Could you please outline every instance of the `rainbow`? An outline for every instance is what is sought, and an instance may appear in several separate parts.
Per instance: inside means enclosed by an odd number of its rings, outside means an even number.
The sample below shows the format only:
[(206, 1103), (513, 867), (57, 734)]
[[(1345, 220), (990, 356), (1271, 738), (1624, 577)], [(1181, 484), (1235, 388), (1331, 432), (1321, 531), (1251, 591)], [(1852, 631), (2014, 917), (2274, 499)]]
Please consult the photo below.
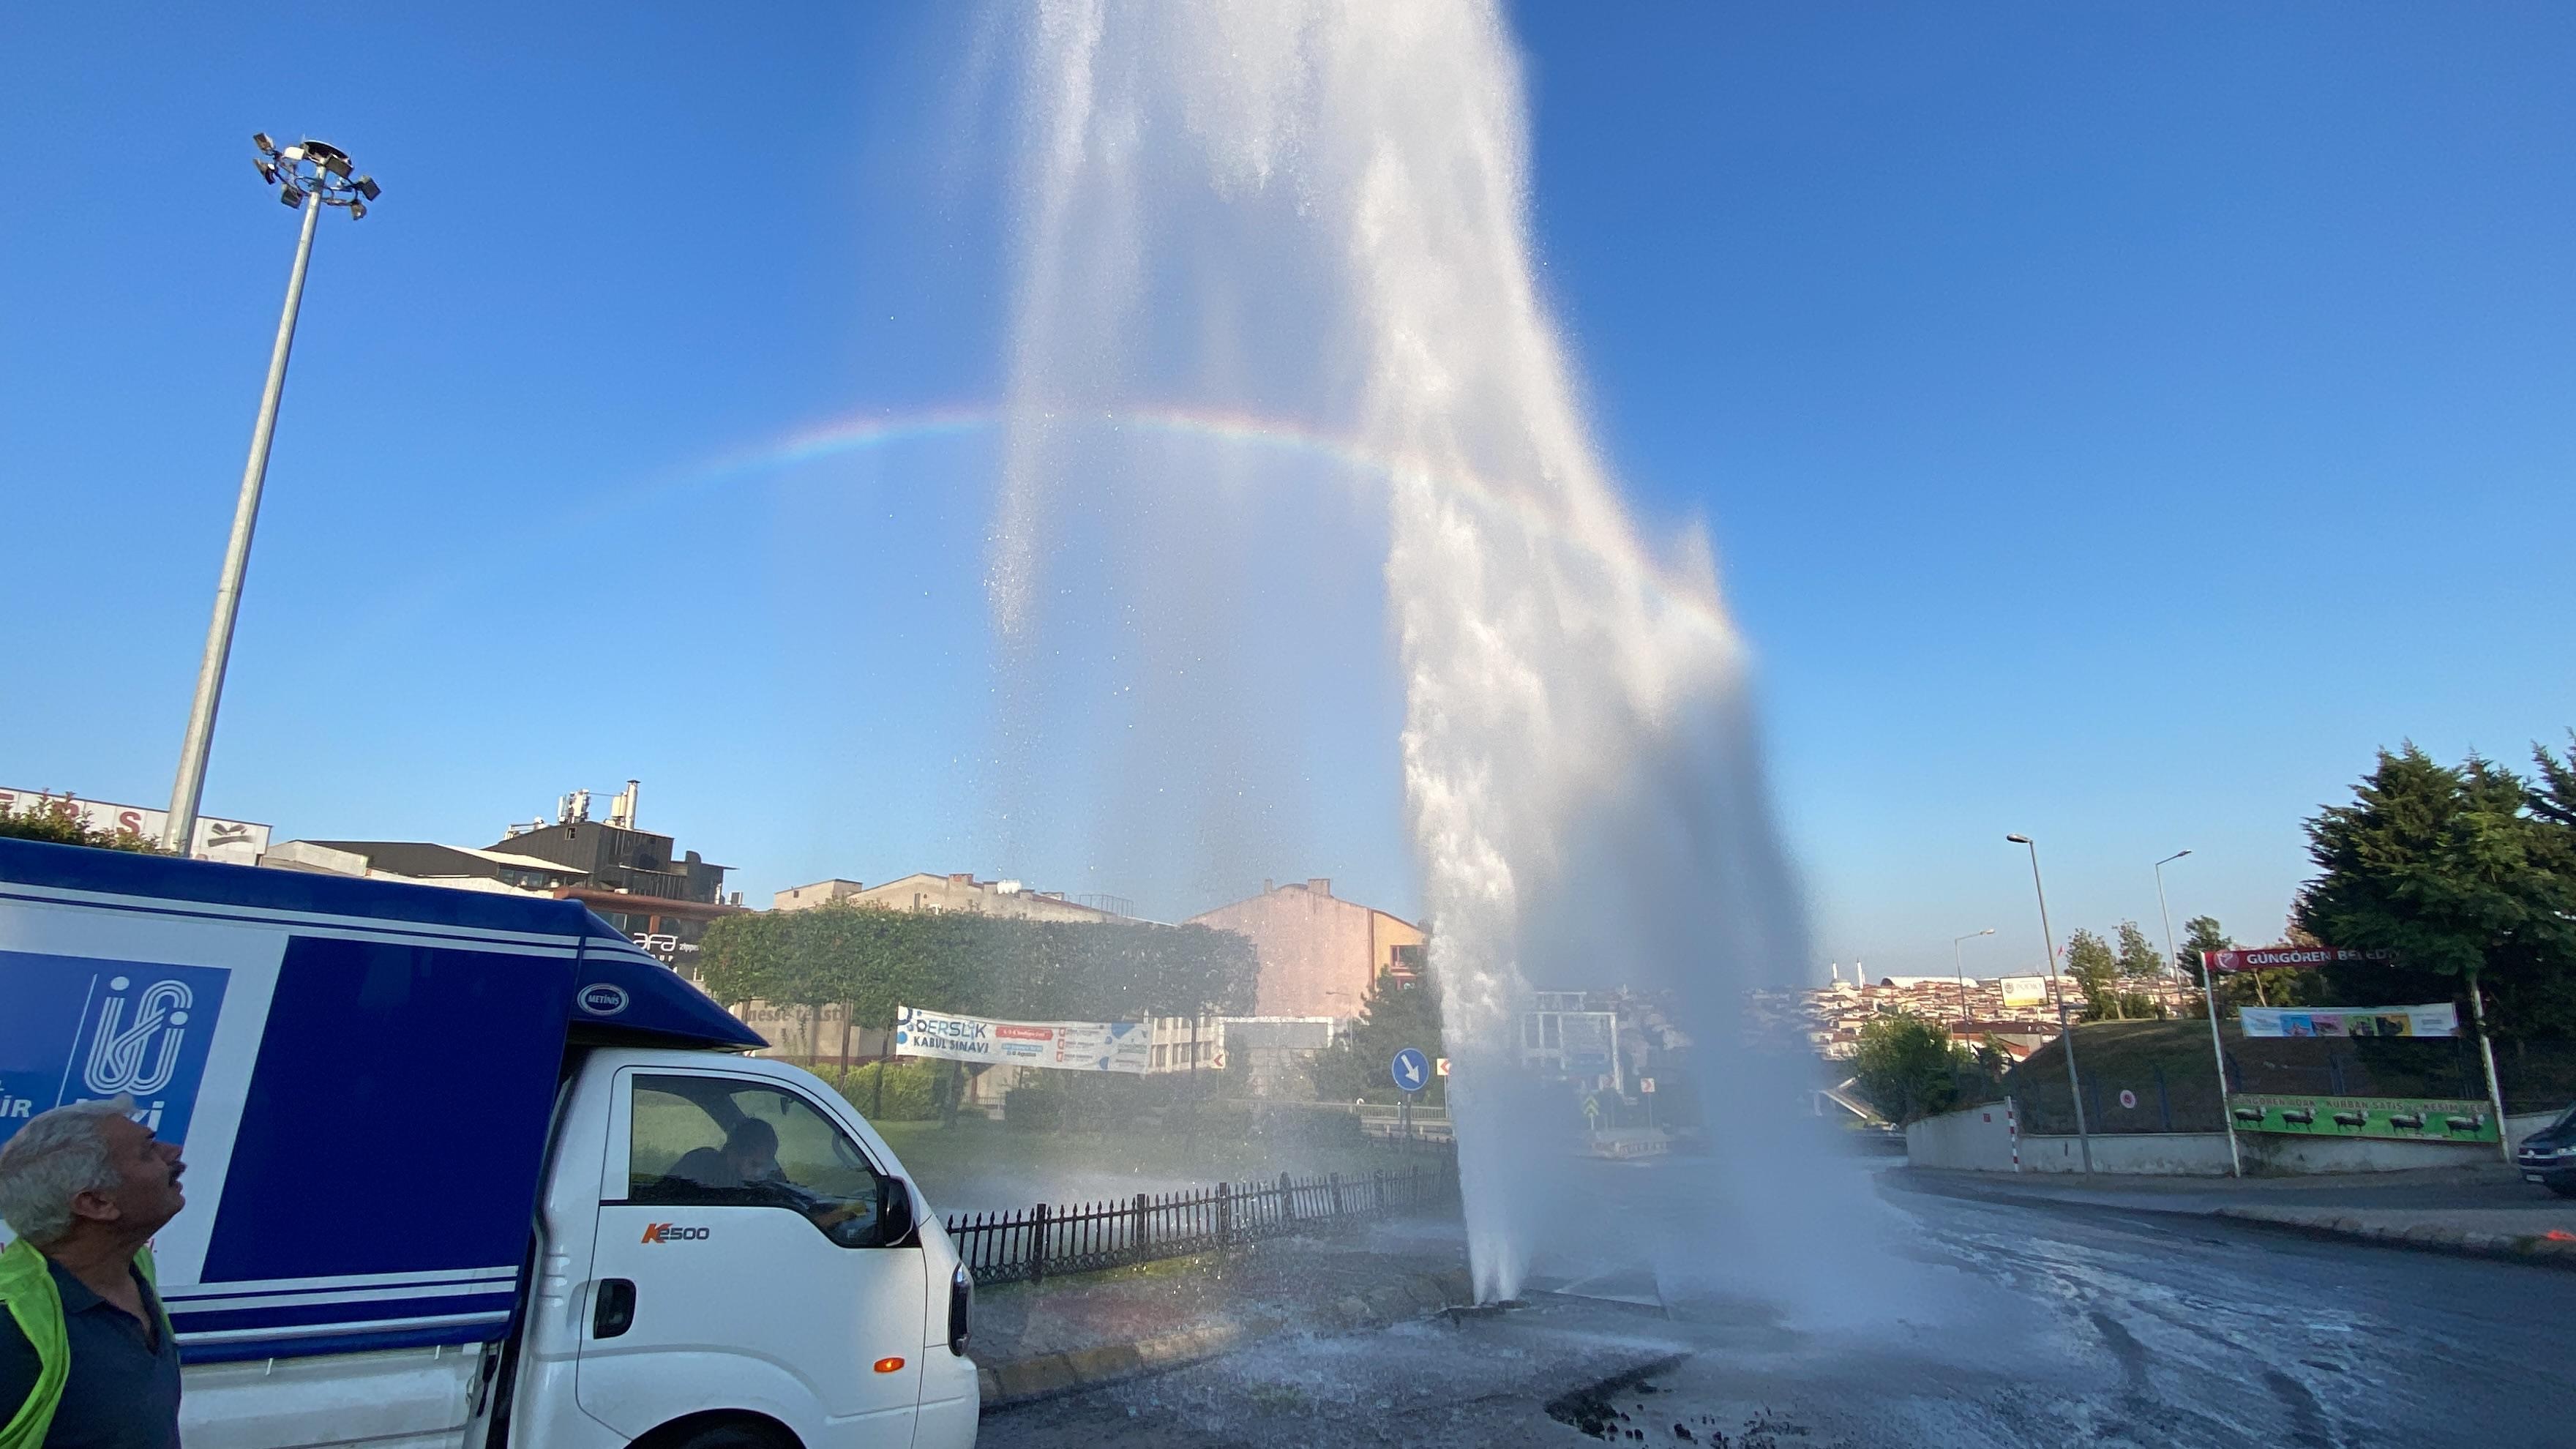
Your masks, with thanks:
[[(991, 406), (947, 406), (905, 414), (855, 415), (800, 428), (773, 440), (682, 472), (646, 495), (742, 483), (799, 466), (916, 443), (966, 439), (1000, 432), (1015, 419), (1009, 410)], [(1376, 451), (1358, 442), (1288, 420), (1241, 412), (1150, 407), (1092, 412), (1037, 412), (1019, 415), (1042, 425), (1144, 436), (1163, 436), (1307, 457), (1359, 476), (1387, 482), (1421, 468), (1417, 462)], [(1534, 536), (1564, 537), (1565, 527), (1525, 494), (1454, 473), (1442, 475), (1441, 485), (1513, 516)], [(1732, 637), (1735, 631), (1719, 606), (1699, 590), (1674, 584), (1652, 566), (1635, 571), (1639, 583), (1658, 600)]]

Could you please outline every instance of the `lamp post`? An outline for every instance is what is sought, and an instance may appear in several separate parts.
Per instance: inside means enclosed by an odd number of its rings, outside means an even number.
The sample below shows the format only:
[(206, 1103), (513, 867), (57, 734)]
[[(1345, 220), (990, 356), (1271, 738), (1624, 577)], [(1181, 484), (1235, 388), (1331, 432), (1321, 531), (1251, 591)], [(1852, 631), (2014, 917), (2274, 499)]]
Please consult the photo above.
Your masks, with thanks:
[(1966, 940), (1995, 934), (1994, 928), (1987, 928), (1980, 931), (1965, 934), (1954, 938), (1954, 971), (1957, 975), (1961, 1026), (1966, 1026), (1969, 1020), (1964, 981), (1964, 972), (1961, 945)]
[(2072, 1025), (2068, 1018), (2058, 972), (2052, 929), (2049, 923), (2035, 844), (2030, 837), (2016, 833), (2007, 835), (2008, 842), (2024, 844), (2029, 850), (2034, 876), (2034, 884), (2043, 926), (2043, 937), (2065, 1052), (2084, 1172), (2091, 1174), (2094, 1169), (2079, 1073)]
[[(2221, 1114), (2230, 1147), (2231, 1175), (2242, 1178), (2241, 1155), (2231, 1106), (2228, 1101), (2228, 1086), (2223, 1043), (2211, 974), (2204, 963), (2202, 972), (2205, 1006), (2210, 1024)], [(2162, 866), (2193, 853), (2186, 848), (2155, 863), (2160, 911), (2168, 944), (2168, 953), (2178, 971), (2183, 968), (2173, 933), (2161, 873)]]
[(162, 842), (165, 847), (185, 856), (191, 847), (210, 746), (278, 410), (319, 215), (324, 206), (346, 206), (353, 218), (362, 218), (381, 190), (371, 176), (356, 175), (349, 157), (336, 147), (309, 139), (280, 149), (263, 133), (254, 135), (257, 168), (268, 183), (279, 188), (280, 202), (304, 211), (300, 235), (219, 582)]

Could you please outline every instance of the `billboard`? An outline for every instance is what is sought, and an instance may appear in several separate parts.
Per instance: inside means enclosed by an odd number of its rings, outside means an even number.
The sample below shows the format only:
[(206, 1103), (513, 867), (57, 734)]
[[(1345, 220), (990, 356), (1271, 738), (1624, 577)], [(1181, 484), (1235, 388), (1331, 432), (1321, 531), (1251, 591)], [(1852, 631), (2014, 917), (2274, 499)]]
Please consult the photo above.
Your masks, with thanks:
[[(254, 865), (270, 844), (271, 826), (219, 819), (201, 815), (196, 822), (190, 855), (197, 859), (245, 865)], [(110, 833), (130, 831), (158, 844), (168, 825), (168, 813), (164, 810), (79, 799), (72, 802), (89, 829)], [(19, 813), (31, 810), (47, 797), (45, 792), (0, 787), (0, 812)]]
[(2449, 1002), (2428, 1005), (2367, 1008), (2239, 1008), (2240, 1022), (2246, 1037), (2290, 1038), (2399, 1037), (2455, 1037), (2459, 1035), (2458, 1008)]
[(898, 1006), (894, 1054), (983, 1064), (1144, 1074), (1150, 1065), (1151, 1029), (1148, 1023), (1021, 1022), (980, 1018)]
[(2288, 1096), (2264, 1094), (2232, 1094), (2227, 1100), (2236, 1130), (2318, 1136), (2494, 1144), (2499, 1140), (2496, 1122), (2487, 1103), (2466, 1100)]
[(2045, 1005), (2048, 1001), (2047, 978), (2040, 976), (2007, 976), (1998, 979), (2003, 1004), (2008, 1007)]
[(2263, 948), (2206, 951), (2200, 954), (2206, 969), (2219, 975), (2247, 971), (2311, 968), (2331, 964), (2388, 963), (2394, 961), (2394, 953), (2386, 950), (2363, 951), (2330, 947), (2275, 946)]

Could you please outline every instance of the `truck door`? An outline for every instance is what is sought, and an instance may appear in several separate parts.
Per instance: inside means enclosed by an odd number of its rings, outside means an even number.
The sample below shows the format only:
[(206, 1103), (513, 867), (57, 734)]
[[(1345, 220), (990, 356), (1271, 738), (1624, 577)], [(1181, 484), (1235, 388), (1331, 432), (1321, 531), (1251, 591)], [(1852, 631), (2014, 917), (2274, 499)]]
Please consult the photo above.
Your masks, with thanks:
[(578, 1402), (588, 1415), (632, 1437), (683, 1414), (717, 1408), (753, 1408), (782, 1420), (812, 1444), (910, 1444), (924, 1349), (925, 1265), (916, 1235), (894, 1246), (877, 1245), (876, 1212), (882, 1169), (830, 1117), (788, 1083), (750, 1074), (622, 1068), (617, 1074), (586, 1328), (576, 1376)]

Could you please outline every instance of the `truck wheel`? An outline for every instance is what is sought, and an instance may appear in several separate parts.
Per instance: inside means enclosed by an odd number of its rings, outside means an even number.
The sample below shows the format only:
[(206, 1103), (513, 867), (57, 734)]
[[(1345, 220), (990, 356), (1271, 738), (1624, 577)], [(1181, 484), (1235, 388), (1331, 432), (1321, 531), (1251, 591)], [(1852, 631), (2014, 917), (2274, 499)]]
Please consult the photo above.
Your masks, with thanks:
[(779, 1435), (764, 1425), (738, 1422), (716, 1424), (701, 1430), (680, 1442), (676, 1449), (792, 1449), (792, 1441)]

